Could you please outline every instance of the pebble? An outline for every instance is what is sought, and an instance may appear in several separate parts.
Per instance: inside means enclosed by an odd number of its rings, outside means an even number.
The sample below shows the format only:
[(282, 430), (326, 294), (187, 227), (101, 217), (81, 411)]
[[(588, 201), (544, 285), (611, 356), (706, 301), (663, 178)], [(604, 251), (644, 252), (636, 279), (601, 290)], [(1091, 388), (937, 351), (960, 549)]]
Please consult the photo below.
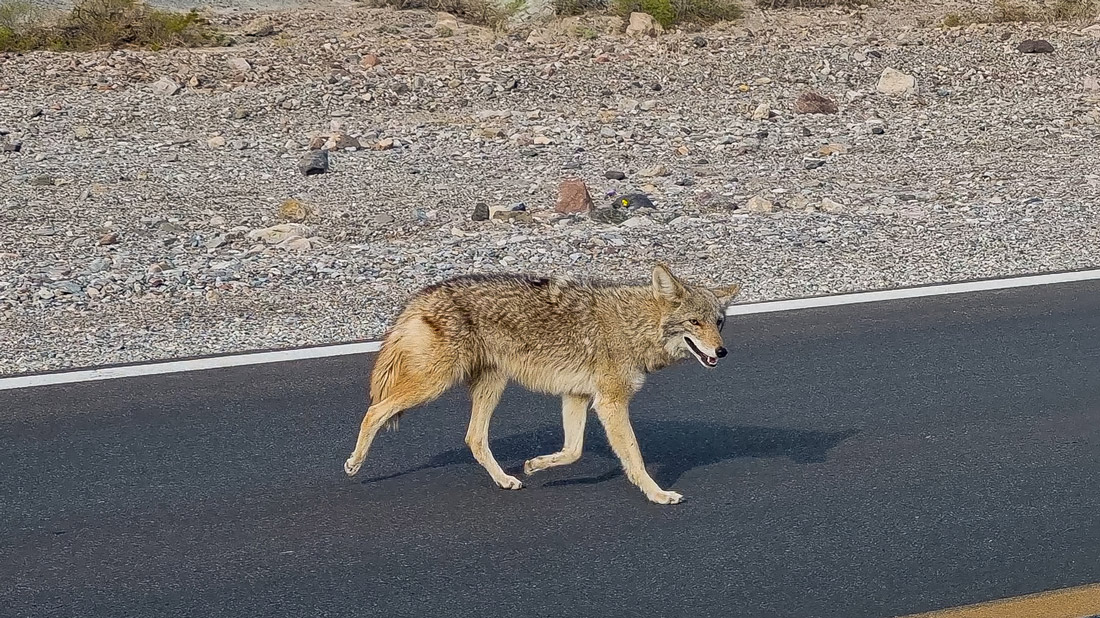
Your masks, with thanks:
[(1055, 50), (1053, 46), (1049, 41), (1041, 39), (1027, 39), (1018, 44), (1017, 49), (1020, 53), (1029, 54), (1038, 54), (1053, 53)]
[(329, 170), (329, 156), (327, 150), (320, 150), (316, 151), (312, 151), (306, 154), (299, 160), (298, 167), (299, 171), (305, 176), (309, 176), (327, 173)]

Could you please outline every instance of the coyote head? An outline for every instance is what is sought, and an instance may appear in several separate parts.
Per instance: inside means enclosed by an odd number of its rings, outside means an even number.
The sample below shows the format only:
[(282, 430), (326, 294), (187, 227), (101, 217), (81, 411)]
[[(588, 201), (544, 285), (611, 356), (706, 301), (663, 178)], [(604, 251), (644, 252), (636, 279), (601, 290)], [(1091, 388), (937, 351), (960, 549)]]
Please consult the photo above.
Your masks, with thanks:
[(721, 332), (725, 319), (725, 311), (729, 304), (740, 292), (740, 285), (734, 284), (717, 288), (709, 288), (686, 284), (673, 275), (669, 268), (661, 263), (654, 267), (652, 278), (653, 295), (666, 306), (663, 327), (663, 346), (675, 359), (693, 356), (705, 367), (712, 368), (717, 366), (719, 358), (726, 356), (727, 352), (723, 345)]

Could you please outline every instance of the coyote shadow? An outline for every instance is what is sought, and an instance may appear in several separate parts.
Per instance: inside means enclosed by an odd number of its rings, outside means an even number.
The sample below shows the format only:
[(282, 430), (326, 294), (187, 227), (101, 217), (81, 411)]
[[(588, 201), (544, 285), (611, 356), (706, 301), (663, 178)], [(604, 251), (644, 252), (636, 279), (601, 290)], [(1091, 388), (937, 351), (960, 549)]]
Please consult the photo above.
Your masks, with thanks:
[[(854, 429), (830, 432), (751, 426), (727, 426), (713, 423), (657, 420), (633, 420), (633, 425), (646, 464), (657, 481), (664, 485), (673, 484), (685, 473), (695, 468), (742, 457), (763, 458), (785, 457), (799, 464), (819, 463), (826, 460), (827, 452), (859, 431)], [(509, 473), (522, 475), (522, 464), (526, 459), (560, 450), (562, 443), (562, 429), (560, 425), (548, 425), (538, 429), (490, 440), (490, 449)], [(545, 486), (601, 483), (621, 475), (622, 470), (606, 439), (602, 425), (591, 415), (587, 424), (582, 458), (597, 457), (610, 460), (615, 467), (598, 477), (557, 480), (545, 483)], [(421, 466), (398, 473), (366, 479), (364, 483), (376, 482), (424, 470), (455, 465), (476, 463), (468, 448), (462, 447), (440, 453)]]

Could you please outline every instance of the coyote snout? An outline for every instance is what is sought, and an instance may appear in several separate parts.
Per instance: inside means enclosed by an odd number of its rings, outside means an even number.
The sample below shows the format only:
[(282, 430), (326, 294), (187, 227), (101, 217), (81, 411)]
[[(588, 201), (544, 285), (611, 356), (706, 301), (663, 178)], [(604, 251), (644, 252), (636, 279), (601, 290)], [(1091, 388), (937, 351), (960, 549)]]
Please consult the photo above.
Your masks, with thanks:
[(501, 488), (520, 489), (523, 483), (502, 470), (489, 448), (488, 429), (491, 416), (509, 380), (533, 390), (562, 397), (563, 446), (560, 451), (530, 459), (523, 465), (526, 475), (579, 460), (588, 410), (593, 407), (627, 476), (653, 502), (672, 505), (683, 499), (678, 493), (662, 490), (647, 472), (628, 415), (628, 402), (644, 383), (645, 375), (693, 355), (706, 368), (714, 368), (727, 354), (721, 335), (727, 307), (740, 292), (740, 285), (711, 288), (683, 283), (665, 265), (657, 264), (647, 285), (627, 285), (521, 275), (471, 275), (453, 278), (428, 287), (415, 294), (387, 334), (371, 372), (370, 407), (362, 421), (355, 449), (343, 466), (349, 476), (357, 473), (377, 432), (384, 424), (395, 423), (403, 412), (438, 397), (461, 381), (470, 387), (472, 406), (466, 440), (475, 458)]

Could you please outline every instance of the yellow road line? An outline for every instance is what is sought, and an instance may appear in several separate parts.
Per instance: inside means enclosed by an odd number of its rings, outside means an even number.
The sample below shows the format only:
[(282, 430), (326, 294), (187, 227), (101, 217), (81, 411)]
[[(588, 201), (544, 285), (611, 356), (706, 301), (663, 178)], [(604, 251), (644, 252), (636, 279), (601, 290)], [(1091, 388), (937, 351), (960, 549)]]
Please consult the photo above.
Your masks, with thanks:
[(1009, 598), (908, 616), (900, 618), (1089, 618), (1100, 614), (1100, 583), (1097, 583)]

